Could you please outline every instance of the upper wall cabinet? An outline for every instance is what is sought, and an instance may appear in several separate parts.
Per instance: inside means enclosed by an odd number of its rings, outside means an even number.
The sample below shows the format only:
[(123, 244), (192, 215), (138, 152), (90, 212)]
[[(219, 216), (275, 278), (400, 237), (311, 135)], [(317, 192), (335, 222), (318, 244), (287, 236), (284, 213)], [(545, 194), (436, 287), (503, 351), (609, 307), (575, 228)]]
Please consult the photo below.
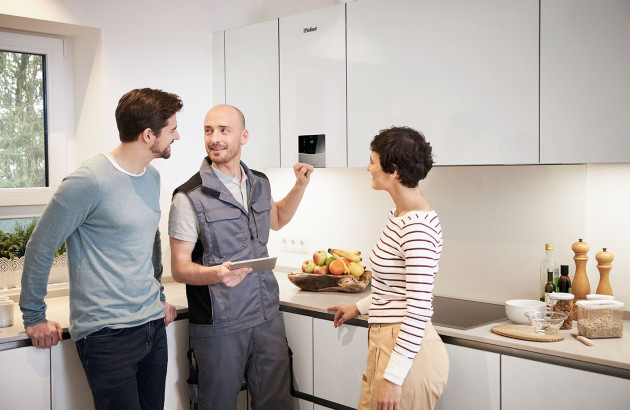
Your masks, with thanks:
[(336, 167), (347, 167), (346, 146), (346, 88), (345, 37), (345, 5), (341, 4), (279, 19), (280, 67), (280, 109), (282, 142), (281, 147), (281, 163), (283, 167), (289, 167), (300, 160), (313, 163), (317, 166)]
[(539, 11), (538, 0), (446, 0), (437, 2), (425, 0), (361, 0), (347, 3), (348, 153), (348, 166), (366, 166), (369, 159), (369, 143), (379, 130), (393, 126), (410, 126), (423, 132), (433, 147), (436, 165), (506, 164), (539, 163), (538, 128), (538, 51)]
[(540, 129), (541, 163), (573, 163), (630, 162), (630, 140), (627, 135), (630, 128), (630, 73), (630, 2), (626, 0), (542, 0), (541, 5), (540, 110)]
[(244, 114), (249, 135), (249, 141), (243, 146), (242, 159), (250, 168), (273, 167), (280, 167), (279, 85), (278, 34), (278, 19), (224, 31), (224, 44), (220, 45), (221, 33), (213, 33), (213, 48), (219, 55), (223, 49), (224, 69), (221, 65), (220, 57), (215, 56), (214, 64), (216, 70), (224, 72), (224, 101), (220, 101), (221, 93), (220, 87), (214, 92), (215, 104), (224, 102), (241, 110)]

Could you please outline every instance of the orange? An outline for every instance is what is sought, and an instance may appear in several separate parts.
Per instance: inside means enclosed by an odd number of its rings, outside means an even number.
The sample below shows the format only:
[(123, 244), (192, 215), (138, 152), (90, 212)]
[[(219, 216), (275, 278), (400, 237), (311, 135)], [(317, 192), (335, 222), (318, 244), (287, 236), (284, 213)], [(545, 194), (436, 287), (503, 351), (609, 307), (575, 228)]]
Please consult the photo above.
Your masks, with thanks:
[(329, 267), (329, 270), (330, 274), (335, 275), (340, 275), (344, 273), (345, 267), (342, 261), (340, 260), (335, 260), (330, 263)]

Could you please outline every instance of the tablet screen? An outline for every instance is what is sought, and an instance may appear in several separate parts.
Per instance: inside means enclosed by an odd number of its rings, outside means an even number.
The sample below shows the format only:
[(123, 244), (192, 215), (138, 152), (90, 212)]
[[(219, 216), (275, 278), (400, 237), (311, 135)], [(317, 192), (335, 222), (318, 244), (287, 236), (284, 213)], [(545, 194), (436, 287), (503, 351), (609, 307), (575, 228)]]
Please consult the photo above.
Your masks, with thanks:
[(251, 267), (253, 270), (253, 272), (259, 272), (264, 271), (271, 270), (275, 268), (276, 262), (277, 257), (264, 257), (266, 258), (261, 258), (246, 260), (231, 262), (230, 265), (230, 269), (235, 269), (245, 267)]

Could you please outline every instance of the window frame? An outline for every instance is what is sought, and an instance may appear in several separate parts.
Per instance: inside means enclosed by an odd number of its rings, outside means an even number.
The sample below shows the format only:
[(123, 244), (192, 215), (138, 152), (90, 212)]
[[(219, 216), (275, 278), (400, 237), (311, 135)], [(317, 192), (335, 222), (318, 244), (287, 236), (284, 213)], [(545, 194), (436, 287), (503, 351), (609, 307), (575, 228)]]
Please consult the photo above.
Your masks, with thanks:
[(57, 37), (10, 31), (0, 30), (0, 48), (7, 51), (46, 55), (45, 90), (46, 121), (47, 135), (46, 144), (48, 176), (48, 187), (12, 188), (0, 188), (0, 207), (10, 206), (43, 205), (48, 203), (67, 171), (68, 143), (72, 91), (68, 88), (72, 85), (66, 78), (69, 72), (69, 63), (65, 55), (66, 40)]

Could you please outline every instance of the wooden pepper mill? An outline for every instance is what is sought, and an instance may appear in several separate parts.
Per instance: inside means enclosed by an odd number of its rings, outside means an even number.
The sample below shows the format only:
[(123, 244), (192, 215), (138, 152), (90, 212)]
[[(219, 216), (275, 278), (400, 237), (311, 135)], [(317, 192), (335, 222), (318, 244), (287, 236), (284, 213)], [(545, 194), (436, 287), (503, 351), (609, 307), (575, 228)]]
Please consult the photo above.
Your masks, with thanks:
[[(587, 253), (590, 249), (589, 245), (581, 239), (572, 245), (572, 249), (575, 254), (574, 259), (576, 267), (574, 278), (572, 282), (572, 292), (575, 297), (574, 303), (580, 300), (586, 299), (586, 295), (590, 293), (590, 285), (586, 270), (586, 266), (588, 259)], [(577, 312), (574, 312), (574, 319), (577, 319)]]
[(614, 257), (613, 253), (607, 251), (607, 248), (603, 248), (603, 250), (597, 253), (595, 257), (598, 263), (597, 267), (600, 273), (600, 280), (596, 292), (598, 294), (613, 295), (611, 286), (609, 278), (610, 271), (612, 267), (611, 262), (613, 261)]

